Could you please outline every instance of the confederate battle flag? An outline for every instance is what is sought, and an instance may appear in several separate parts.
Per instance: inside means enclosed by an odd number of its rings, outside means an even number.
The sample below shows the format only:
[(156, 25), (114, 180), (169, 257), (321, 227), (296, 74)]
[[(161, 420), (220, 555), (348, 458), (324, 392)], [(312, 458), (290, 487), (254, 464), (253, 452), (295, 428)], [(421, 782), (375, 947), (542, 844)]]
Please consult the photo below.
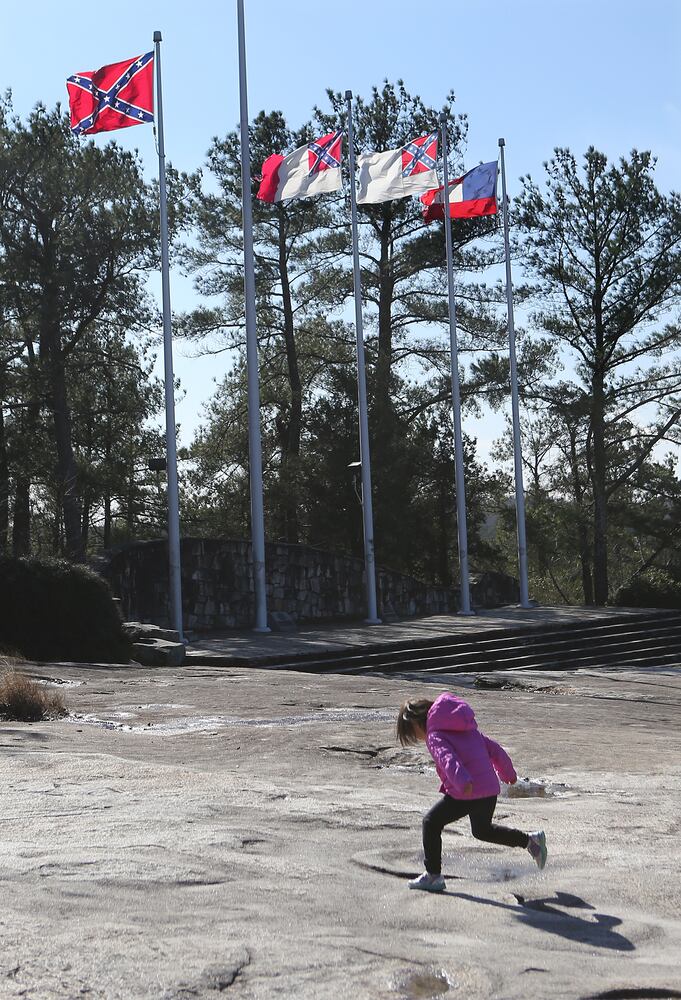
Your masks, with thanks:
[(153, 68), (154, 52), (149, 52), (138, 57), (102, 67), (94, 71), (87, 71), (70, 76), (67, 80), (70, 106), (71, 128), (75, 135), (81, 135), (113, 130), (143, 123), (153, 123)]

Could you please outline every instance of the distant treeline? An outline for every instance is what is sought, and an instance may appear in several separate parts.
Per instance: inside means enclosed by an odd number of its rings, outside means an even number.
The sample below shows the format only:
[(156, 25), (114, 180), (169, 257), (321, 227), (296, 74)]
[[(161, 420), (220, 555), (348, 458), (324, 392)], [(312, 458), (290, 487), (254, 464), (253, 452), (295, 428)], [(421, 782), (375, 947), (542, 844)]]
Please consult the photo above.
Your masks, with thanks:
[[(539, 600), (606, 603), (622, 586), (675, 587), (681, 578), (678, 550), (681, 490), (677, 464), (681, 402), (678, 309), (681, 298), (681, 204), (678, 195), (663, 196), (654, 186), (654, 157), (634, 150), (615, 164), (591, 147), (579, 162), (568, 149), (555, 149), (541, 183), (526, 176), (512, 210), (516, 296), (529, 320), (518, 336), (531, 591)], [(76, 561), (127, 540), (165, 534), (165, 482), (147, 464), (165, 448), (149, 421), (163, 411), (163, 388), (152, 375), (151, 351), (161, 325), (146, 280), (159, 267), (158, 188), (144, 181), (139, 159), (111, 142), (101, 146), (74, 138), (61, 111), (39, 107), (21, 122), (6, 99), (0, 106), (0, 554), (57, 553)], [(362, 555), (362, 521), (352, 464), (359, 458), (353, 328), (348, 321), (352, 285), (348, 207), (343, 193), (271, 205), (253, 201), (267, 537)], [(456, 519), (443, 226), (423, 224), (418, 199), (404, 199), (360, 209), (362, 282), (366, 324), (377, 563), (447, 586), (456, 578)], [(168, 170), (173, 264), (194, 277), (197, 308), (174, 318), (174, 336), (192, 341), (195, 350), (220, 352), (221, 379), (191, 446), (180, 453), (182, 533), (215, 537), (250, 536), (239, 140), (236, 131), (211, 143), (204, 168), (189, 175)], [(463, 411), (508, 408), (505, 289), (494, 278), (503, 252), (496, 218), (453, 220)], [(465, 440), (471, 565), (515, 572), (516, 553), (509, 434), (497, 443), (493, 468), (477, 459), (474, 439)], [(440, 111), (387, 82), (354, 107), (358, 148), (389, 149), (431, 129)], [(272, 152), (288, 152), (316, 135), (344, 127), (344, 97), (329, 91), (328, 111), (315, 109), (309, 124), (292, 132), (280, 112), (260, 113), (251, 125), (252, 162), (257, 166)], [(463, 171), (467, 124), (446, 101), (453, 175)]]

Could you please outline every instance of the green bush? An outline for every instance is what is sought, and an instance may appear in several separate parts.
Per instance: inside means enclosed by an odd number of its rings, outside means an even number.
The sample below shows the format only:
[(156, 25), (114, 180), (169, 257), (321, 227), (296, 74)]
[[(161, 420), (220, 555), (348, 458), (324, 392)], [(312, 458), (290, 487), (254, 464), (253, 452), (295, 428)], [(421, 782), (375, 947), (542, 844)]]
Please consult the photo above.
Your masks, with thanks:
[(637, 577), (628, 584), (620, 587), (616, 593), (614, 602), (617, 606), (649, 608), (681, 609), (681, 582), (661, 571), (651, 571)]
[(92, 571), (64, 560), (53, 560), (0, 558), (0, 649), (14, 650), (31, 660), (95, 662), (128, 662), (131, 651), (130, 641), (123, 632), (120, 616), (107, 583)]

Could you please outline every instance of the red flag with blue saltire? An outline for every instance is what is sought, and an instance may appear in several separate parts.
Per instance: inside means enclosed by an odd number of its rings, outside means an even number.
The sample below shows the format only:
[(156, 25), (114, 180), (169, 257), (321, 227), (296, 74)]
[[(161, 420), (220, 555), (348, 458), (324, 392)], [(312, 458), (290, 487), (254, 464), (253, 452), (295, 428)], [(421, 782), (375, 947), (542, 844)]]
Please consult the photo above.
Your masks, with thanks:
[(123, 128), (138, 124), (154, 123), (153, 100), (153, 72), (154, 52), (149, 52), (140, 56), (105, 66), (95, 71), (87, 71), (70, 76), (66, 82), (69, 96), (71, 129), (76, 135), (91, 134)]
[[(497, 185), (497, 161), (479, 164), (460, 178), (455, 179), (449, 183), (449, 217), (456, 218), (478, 217), (497, 213), (496, 189)], [(420, 199), (424, 206), (423, 217), (426, 222), (444, 218), (444, 186), (435, 189), (427, 191)]]

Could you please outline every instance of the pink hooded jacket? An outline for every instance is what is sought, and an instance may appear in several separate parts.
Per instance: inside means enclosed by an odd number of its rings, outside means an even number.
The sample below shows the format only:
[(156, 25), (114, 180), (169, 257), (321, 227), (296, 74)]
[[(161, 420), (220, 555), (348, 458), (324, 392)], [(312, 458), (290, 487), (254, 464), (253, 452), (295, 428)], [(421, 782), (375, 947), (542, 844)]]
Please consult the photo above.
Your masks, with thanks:
[[(426, 725), (426, 744), (435, 764), (437, 772), (442, 782), (440, 790), (453, 798), (482, 798), (498, 795), (500, 787), (497, 775), (505, 782), (512, 783), (517, 777), (511, 759), (499, 744), (485, 736), (479, 731), (472, 708), (464, 701), (449, 693), (443, 693), (434, 702), (428, 713)], [(469, 781), (473, 787), (472, 794), (464, 796), (464, 788)]]

